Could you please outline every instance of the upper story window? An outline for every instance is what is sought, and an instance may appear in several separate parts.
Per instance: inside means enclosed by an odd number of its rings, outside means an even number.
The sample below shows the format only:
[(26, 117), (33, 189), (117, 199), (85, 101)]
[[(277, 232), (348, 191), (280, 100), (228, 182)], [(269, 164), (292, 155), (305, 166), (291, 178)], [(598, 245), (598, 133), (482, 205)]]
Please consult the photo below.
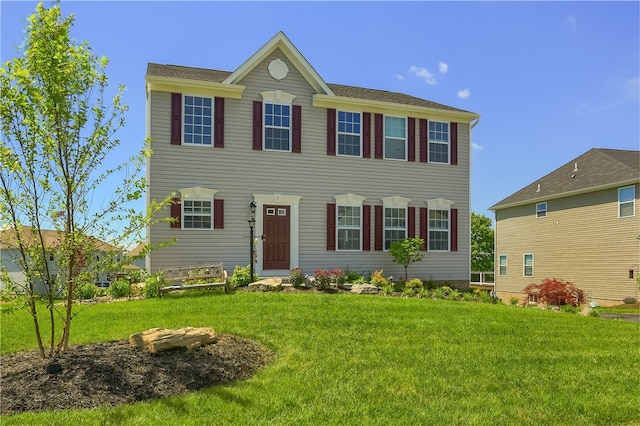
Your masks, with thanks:
[(337, 206), (337, 250), (361, 250), (362, 230), (362, 205), (365, 197), (352, 194), (340, 195), (335, 197)]
[(337, 118), (337, 127), (338, 149), (337, 153), (340, 155), (361, 156), (361, 113), (338, 111)]
[(500, 255), (499, 258), (499, 276), (507, 276), (507, 262), (508, 258), (507, 255)]
[(384, 127), (384, 159), (393, 159), (406, 160), (407, 145), (406, 118), (385, 116)]
[(265, 133), (264, 140), (264, 144), (265, 150), (270, 150), (291, 151), (290, 139), (291, 131), (291, 106), (279, 104), (265, 103), (264, 124), (264, 129)]
[(436, 163), (440, 163), (449, 164), (449, 123), (445, 122), (429, 121), (429, 162)]
[(523, 259), (523, 276), (526, 277), (533, 277), (534, 275), (534, 255), (532, 254), (524, 254)]
[(183, 121), (184, 125), (183, 140), (183, 144), (190, 145), (212, 146), (212, 127), (213, 115), (212, 98), (184, 95)]
[(635, 215), (635, 186), (628, 186), (630, 187), (618, 188), (618, 210), (620, 218), (627, 217), (631, 217)]
[(547, 216), (547, 204), (546, 202), (536, 203), (536, 217), (538, 218), (542, 218)]

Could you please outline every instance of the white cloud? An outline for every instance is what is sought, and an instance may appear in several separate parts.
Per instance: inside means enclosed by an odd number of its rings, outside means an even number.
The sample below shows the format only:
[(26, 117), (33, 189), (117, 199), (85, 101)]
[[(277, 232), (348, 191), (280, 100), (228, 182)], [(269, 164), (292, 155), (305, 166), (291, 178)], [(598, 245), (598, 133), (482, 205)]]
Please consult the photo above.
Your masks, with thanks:
[(575, 29), (577, 25), (577, 21), (575, 17), (573, 16), (569, 16), (566, 21), (571, 29)]
[(425, 82), (430, 85), (436, 85), (437, 81), (434, 75), (427, 69), (422, 67), (418, 67), (414, 65), (410, 67), (409, 72), (415, 76), (424, 79)]
[(483, 146), (472, 142), (471, 145), (472, 150), (475, 151), (481, 151), (485, 148)]
[(470, 92), (469, 89), (462, 89), (458, 91), (457, 96), (462, 99), (466, 99), (470, 96)]
[(395, 76), (397, 80), (401, 80), (399, 81), (405, 80), (405, 77), (404, 76), (400, 74), (396, 74)]
[(445, 63), (441, 61), (439, 64), (439, 69), (440, 73), (444, 74), (447, 73), (448, 69), (448, 64)]

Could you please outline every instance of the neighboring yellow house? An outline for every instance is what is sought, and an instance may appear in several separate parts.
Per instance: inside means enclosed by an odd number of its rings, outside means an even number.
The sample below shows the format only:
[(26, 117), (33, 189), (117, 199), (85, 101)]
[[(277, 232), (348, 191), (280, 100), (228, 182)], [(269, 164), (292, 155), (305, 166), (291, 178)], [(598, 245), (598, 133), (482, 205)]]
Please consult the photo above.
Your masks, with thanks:
[(640, 216), (636, 211), (639, 193), (640, 175), (640, 151), (594, 148), (490, 207), (495, 213), (495, 284), (498, 297), (508, 301), (510, 297), (524, 297), (523, 288), (529, 284), (542, 282), (546, 278), (555, 278), (570, 282), (584, 291), (588, 299), (604, 304), (613, 304), (629, 297), (639, 299), (637, 278), (640, 266)]

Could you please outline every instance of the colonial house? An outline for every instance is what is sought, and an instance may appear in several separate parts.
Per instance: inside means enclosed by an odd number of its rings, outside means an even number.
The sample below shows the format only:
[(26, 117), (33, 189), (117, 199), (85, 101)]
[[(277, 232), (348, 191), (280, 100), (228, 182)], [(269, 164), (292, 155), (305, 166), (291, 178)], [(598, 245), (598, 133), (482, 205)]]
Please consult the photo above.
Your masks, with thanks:
[[(21, 288), (26, 282), (26, 277), (20, 261), (21, 253), (18, 242), (18, 237), (14, 228), (0, 229), (0, 267), (7, 273), (9, 278)], [(44, 244), (49, 252), (47, 261), (49, 270), (53, 273), (53, 279), (60, 268), (56, 253), (65, 235), (64, 231), (41, 229), (41, 233)], [(82, 260), (88, 267), (103, 264), (107, 258), (111, 259), (114, 255), (116, 261), (120, 261), (121, 250), (98, 239), (92, 238), (95, 258)], [(21, 230), (21, 239), (26, 246), (39, 247), (39, 234), (33, 227), (23, 226)], [(94, 275), (94, 282), (97, 286), (108, 287), (111, 281), (112, 271), (100, 270), (96, 269)], [(46, 288), (42, 280), (35, 283), (34, 292), (41, 294), (46, 294)], [(0, 284), (0, 291), (8, 287), (2, 278)]]
[[(176, 240), (171, 246), (150, 252), (147, 268), (152, 274), (166, 267), (221, 262), (230, 274), (236, 265), (246, 267), (252, 260), (259, 276), (285, 276), (296, 266), (312, 276), (314, 269), (346, 269), (366, 274), (383, 268), (385, 276), (401, 277), (405, 269), (394, 263), (388, 250), (392, 242), (417, 235), (425, 240), (426, 259), (408, 268), (411, 276), (468, 287), (470, 267), (470, 157), (471, 131), (480, 115), (404, 94), (366, 88), (327, 83), (281, 31), (233, 71), (226, 71), (149, 63), (146, 76), (147, 114), (147, 133), (152, 139), (153, 154), (147, 164), (148, 202), (173, 194), (173, 203), (163, 218), (174, 217), (174, 222), (151, 225), (146, 240), (153, 246), (163, 241)], [(251, 224), (255, 237), (250, 243)]]
[(636, 212), (640, 179), (640, 151), (594, 148), (490, 207), (495, 213), (495, 284), (498, 297), (522, 297), (522, 289), (530, 283), (540, 283), (546, 278), (555, 278), (571, 282), (594, 300), (606, 303), (618, 302), (628, 297), (638, 298), (638, 286), (636, 281), (639, 272), (640, 254), (640, 216)]

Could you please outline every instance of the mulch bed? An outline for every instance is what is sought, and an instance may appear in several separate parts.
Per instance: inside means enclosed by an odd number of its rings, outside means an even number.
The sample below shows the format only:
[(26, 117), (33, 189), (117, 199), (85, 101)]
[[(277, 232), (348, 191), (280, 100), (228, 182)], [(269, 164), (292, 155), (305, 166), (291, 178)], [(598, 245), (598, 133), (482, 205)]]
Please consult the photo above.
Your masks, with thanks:
[(49, 374), (44, 370), (50, 361), (43, 359), (37, 351), (21, 352), (0, 357), (0, 381), (1, 385), (0, 414), (7, 415), (30, 411), (59, 410), (114, 406), (173, 396), (249, 378), (273, 359), (274, 353), (255, 343), (231, 334), (218, 334), (218, 342), (193, 350), (177, 349), (154, 354), (133, 347), (125, 340), (73, 346), (55, 360), (62, 366), (62, 372)]

